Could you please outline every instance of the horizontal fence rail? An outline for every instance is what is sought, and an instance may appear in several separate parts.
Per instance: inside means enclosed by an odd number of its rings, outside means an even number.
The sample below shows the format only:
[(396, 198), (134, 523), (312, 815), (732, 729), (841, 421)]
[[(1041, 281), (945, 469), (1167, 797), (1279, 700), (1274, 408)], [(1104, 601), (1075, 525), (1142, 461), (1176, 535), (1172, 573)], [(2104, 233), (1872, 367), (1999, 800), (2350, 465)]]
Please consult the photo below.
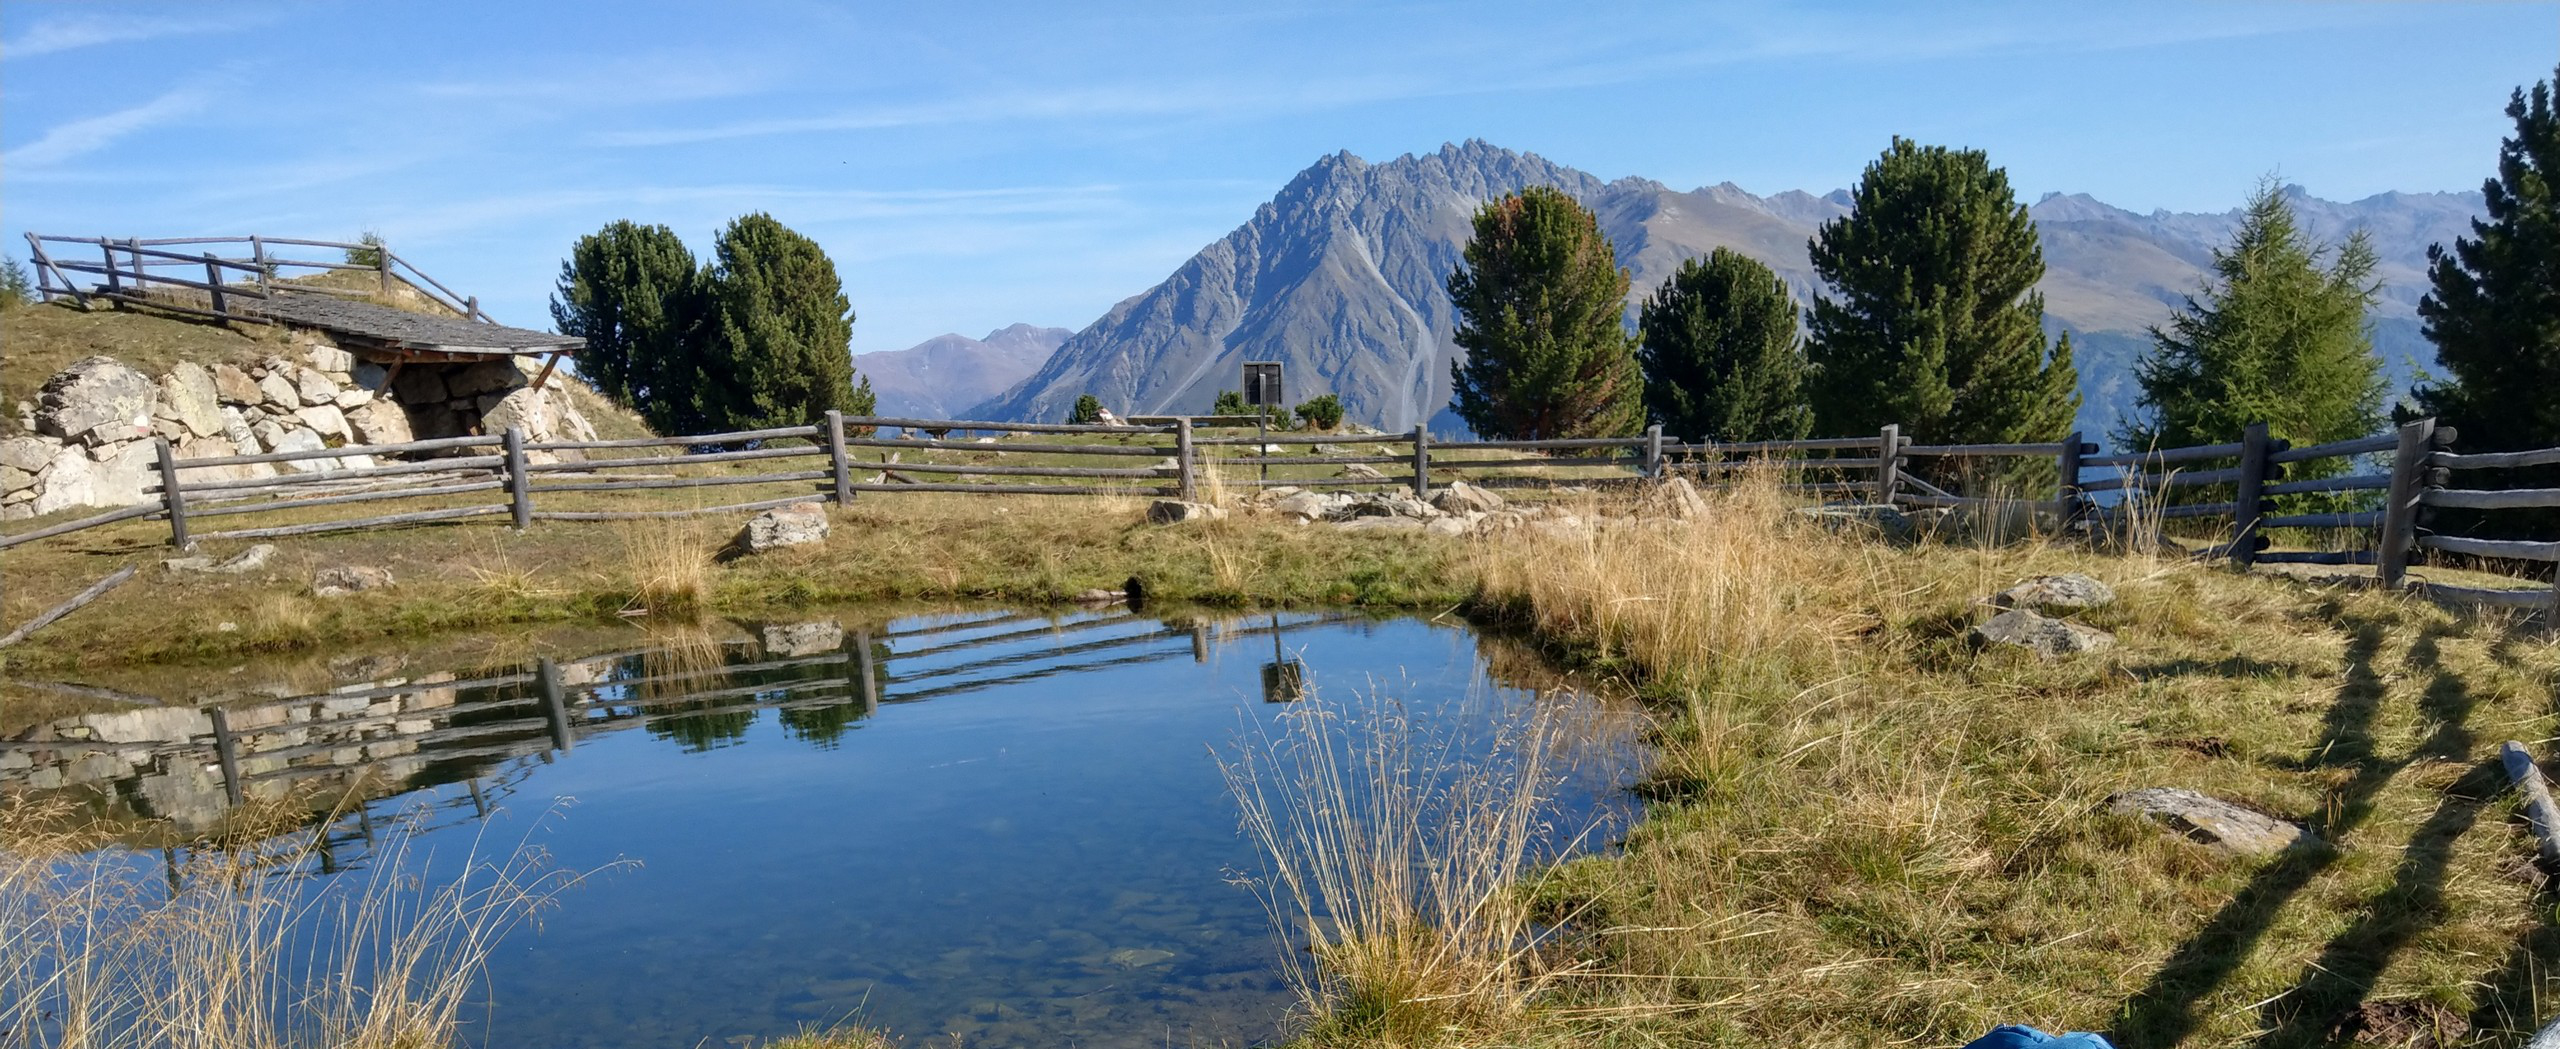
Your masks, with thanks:
[[(2402, 586), (2411, 555), (2429, 552), (2499, 561), (2554, 562), (2560, 544), (2428, 534), (2421, 526), (2429, 508), (2488, 510), (2560, 507), (2560, 488), (2447, 487), (2455, 471), (2560, 465), (2560, 450), (2454, 454), (2451, 430), (2422, 419), (2383, 435), (2294, 447), (2253, 424), (2237, 442), (2101, 456), (2076, 433), (2056, 442), (1920, 445), (1888, 426), (1872, 437), (1747, 442), (1683, 441), (1653, 428), (1632, 437), (1535, 440), (1438, 440), (1419, 427), (1406, 433), (1198, 433), (1189, 417), (1139, 426), (828, 415), (818, 423), (679, 436), (577, 441), (526, 441), (521, 432), (187, 460), (160, 446), (160, 480), (143, 488), (152, 501), (0, 537), (0, 548), (142, 518), (167, 521), (172, 544), (385, 528), (507, 515), (518, 529), (540, 522), (678, 518), (828, 501), (844, 507), (869, 494), (1110, 495), (1198, 499), (1207, 488), (1405, 489), (1423, 499), (1451, 481), (1501, 488), (1630, 483), (1682, 475), (1710, 482), (1755, 469), (1778, 472), (1787, 493), (1924, 510), (2010, 509), (2050, 517), (2068, 529), (2227, 519), (2229, 529), (2201, 554), (2235, 562), (2372, 565), (2384, 586)], [(192, 531), (192, 521), (242, 515), (484, 495), (495, 499), (364, 516)], [(676, 507), (629, 506), (641, 493), (742, 490), (727, 503)], [(2355, 550), (2270, 551), (2269, 530), (2351, 538)], [(2043, 492), (2015, 490), (2020, 476), (2053, 477)], [(1985, 473), (1995, 479), (1992, 492), (1957, 491)], [(1332, 467), (1334, 476), (1271, 477)], [(2030, 463), (2048, 468), (2040, 476), (2016, 472)], [(2286, 479), (2289, 471), (2334, 474)]]
[[(473, 297), (461, 295), (383, 245), (263, 236), (152, 238), (71, 237), (27, 232), (36, 291), (43, 302), (65, 297), (86, 308), (92, 298), (247, 323), (275, 324), (252, 304), (273, 298), (280, 291), (348, 297), (390, 295), (401, 285), (467, 320), (495, 324)], [(375, 274), (372, 288), (339, 288), (302, 279), (294, 271), (310, 271), (306, 276), (348, 271)], [(271, 250), (279, 247), (333, 250), (342, 253), (341, 261), (293, 257)], [(73, 273), (98, 279), (74, 280)]]

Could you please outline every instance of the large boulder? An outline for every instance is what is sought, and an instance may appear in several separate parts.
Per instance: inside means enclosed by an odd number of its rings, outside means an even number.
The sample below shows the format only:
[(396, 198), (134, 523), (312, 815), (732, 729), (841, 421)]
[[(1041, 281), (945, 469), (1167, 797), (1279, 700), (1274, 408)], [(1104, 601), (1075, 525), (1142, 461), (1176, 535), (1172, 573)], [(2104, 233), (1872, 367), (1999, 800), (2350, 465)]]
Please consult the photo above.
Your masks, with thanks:
[(501, 359), (481, 362), (450, 370), (443, 378), (450, 397), (457, 398), (467, 397), (509, 389), (524, 385), (526, 380), (511, 360)]
[(321, 372), (306, 368), (294, 369), (294, 384), (300, 406), (333, 405), (339, 392), (339, 387)]
[(162, 378), (160, 385), (161, 414), (178, 421), (190, 435), (201, 437), (217, 436), (222, 432), (223, 421), (219, 411), (220, 401), (212, 371), (192, 362), (181, 362)]
[(228, 363), (217, 363), (211, 370), (218, 398), (222, 403), (245, 405), (254, 404), (263, 399), (263, 393), (256, 379), (239, 367)]
[(797, 503), (767, 510), (749, 521), (732, 540), (732, 549), (745, 554), (758, 554), (785, 547), (818, 543), (827, 539), (831, 526), (825, 507), (816, 503)]
[(345, 412), (345, 418), (356, 443), (370, 445), (406, 443), (415, 440), (407, 413), (400, 405), (389, 401), (377, 400)]
[(1338, 507), (1330, 516), (1337, 520), (1361, 517), (1387, 516), (1426, 519), (1436, 516), (1440, 513), (1428, 503), (1406, 492), (1363, 492), (1353, 496)]
[(484, 432), (501, 433), (510, 428), (521, 429), (529, 441), (547, 441), (554, 437), (545, 399), (540, 392), (528, 387), (520, 387), (501, 394), (486, 395), (478, 399)]
[(398, 400), (410, 405), (422, 406), (443, 402), (450, 399), (452, 395), (444, 380), (443, 369), (430, 366), (406, 367), (389, 381)]
[(2045, 617), (2025, 609), (2010, 609), (1973, 628), (1971, 635), (1976, 644), (2023, 648), (2048, 661), (2072, 655), (2103, 651), (2115, 644), (2113, 636), (2105, 631), (2083, 625)]
[(2154, 787), (2124, 791), (2109, 797), (2107, 804), (2112, 811), (2149, 817), (2183, 836), (2231, 854), (2250, 857), (2267, 857), (2316, 842), (2317, 837), (2304, 827), (2190, 789)]
[(1429, 504), (1441, 512), (1454, 514), (1487, 513), (1502, 509), (1506, 501), (1499, 495), (1487, 489), (1461, 481), (1455, 481), (1433, 494)]
[(351, 372), (355, 364), (353, 355), (332, 345), (314, 344), (307, 349), (306, 358), (311, 368), (324, 373), (345, 374)]
[(1147, 519), (1152, 524), (1167, 525), (1222, 520), (1228, 515), (1225, 509), (1205, 503), (1179, 500), (1157, 500), (1148, 508)]
[(2113, 603), (2117, 597), (2110, 587), (2095, 578), (2078, 573), (2031, 577), (1993, 595), (1990, 600), (1993, 605), (2003, 608), (2019, 608), (2042, 612), (2066, 613), (2100, 607)]
[(289, 366), (272, 368), (260, 376), (257, 383), (260, 396), (255, 403), (272, 411), (287, 411), (302, 404), (300, 394), (288, 370)]
[(307, 428), (324, 438), (337, 438), (343, 441), (350, 436), (348, 423), (342, 411), (333, 404), (320, 404), (297, 409), (295, 414)]
[(76, 362), (48, 380), (41, 389), (35, 420), (39, 432), (71, 442), (96, 445), (128, 440), (149, 433), (157, 384), (141, 373), (110, 357), (92, 356)]
[(31, 473), (42, 471), (53, 459), (60, 449), (59, 444), (33, 436), (18, 436), (0, 440), (0, 465)]
[(1272, 502), (1268, 507), (1272, 512), (1306, 522), (1328, 519), (1345, 510), (1353, 500), (1348, 494), (1299, 491)]
[[(265, 430), (261, 431), (262, 439), (271, 453), (323, 451), (327, 448), (325, 441), (313, 431), (299, 426), (279, 426), (272, 431), (275, 435), (272, 440), (264, 440)], [(337, 469), (340, 465), (334, 457), (315, 457), (305, 459), (289, 460), (274, 464), (282, 470), (305, 473)]]

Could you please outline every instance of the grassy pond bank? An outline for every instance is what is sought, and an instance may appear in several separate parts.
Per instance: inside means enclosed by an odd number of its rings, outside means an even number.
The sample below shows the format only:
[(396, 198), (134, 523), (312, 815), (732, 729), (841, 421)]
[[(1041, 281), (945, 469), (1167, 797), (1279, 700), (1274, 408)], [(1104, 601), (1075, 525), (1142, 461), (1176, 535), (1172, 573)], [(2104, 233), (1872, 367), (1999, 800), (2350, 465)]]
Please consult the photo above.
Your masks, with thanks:
[[(539, 920), (448, 959), (481, 976), (442, 1007), (424, 960), (412, 1042), (448, 1041), (540, 989), (535, 1042), (572, 1045), (618, 1015), (675, 1044), (861, 1022), (907, 1044), (1228, 1044), (1294, 1037), (1313, 1045), (1957, 1045), (1999, 1022), (2110, 1032), (2120, 1046), (2517, 1045), (2560, 998), (2560, 915), (2535, 873), (2494, 755), (2500, 741), (2552, 739), (2560, 648), (2540, 626), (2341, 585), (2048, 541), (1891, 543), (1822, 527), (1748, 484), (1688, 518), (1652, 517), (1580, 496), (1580, 525), (1467, 537), (1345, 533), (1252, 515), (1168, 529), (1142, 524), (1137, 500), (876, 499), (837, 514), (826, 543), (715, 566), (723, 526), (451, 528), (289, 541), (266, 574), (143, 578), (10, 652), (3, 737), (132, 705), (25, 687), (37, 679), (175, 699), (219, 692), (235, 667), (279, 668), (315, 698), (356, 683), (477, 668), (536, 678), (451, 690), (483, 715), (380, 716), (458, 749), (542, 742), (543, 661), (605, 731), (569, 724), (508, 801), (463, 757), (393, 778), (466, 829), (485, 805), (542, 830), (480, 836), (494, 880), (521, 838), (560, 861), (479, 899), (542, 904)], [(139, 781), (78, 802), (128, 848), (34, 855), (36, 806), (70, 804), (68, 788), (9, 790), (19, 872), (105, 855), (156, 880), (166, 855), (224, 856), (256, 801), (182, 828)], [(1970, 641), (1989, 593), (2057, 571), (2097, 577), (2118, 599), (2070, 618), (2114, 635), (2111, 649), (2048, 661)], [(1554, 690), (1551, 663), (1572, 669), (1588, 694), (1639, 699), (1645, 755), (1592, 782), (1507, 711)], [(2232, 856), (2107, 807), (2108, 797), (2143, 786), (2194, 789), (2303, 826), (2315, 840), (2272, 857)], [(157, 556), (142, 525), (10, 552), (6, 617), (17, 622), (126, 560)], [(1040, 926), (897, 928), (920, 896), (1006, 889), (1053, 900)], [(368, 829), (336, 780), (318, 822), (300, 797), (283, 821), (370, 871)], [(967, 661), (1007, 661), (963, 675), (1003, 683), (904, 707), (901, 659)], [(355, 562), (391, 567), (394, 587), (323, 601), (301, 586), (314, 567)], [(994, 621), (1136, 577), (1150, 607)], [(625, 857), (621, 834), (717, 824), (739, 841)], [(1055, 666), (1161, 654), (1108, 673), (1193, 675), (1080, 690)], [(820, 614), (837, 601), (996, 599), (1013, 608)], [(1169, 890), (1156, 835), (1179, 839), (1212, 884), (1196, 897)], [(1293, 659), (1317, 688), (1311, 705), (1262, 702)], [(1333, 734), (1292, 737), (1270, 711), (1323, 711)], [(1628, 776), (1640, 821), (1605, 818), (1609, 776)], [(907, 983), (970, 988), (946, 1004), (902, 1000)], [(580, 658), (627, 650), (621, 668), (581, 682)], [(1469, 760), (1404, 761), (1377, 739)], [(390, 650), (398, 669), (335, 666)], [(937, 791), (932, 776), (980, 776), (974, 788)], [(935, 648), (1020, 632), (981, 650)]]

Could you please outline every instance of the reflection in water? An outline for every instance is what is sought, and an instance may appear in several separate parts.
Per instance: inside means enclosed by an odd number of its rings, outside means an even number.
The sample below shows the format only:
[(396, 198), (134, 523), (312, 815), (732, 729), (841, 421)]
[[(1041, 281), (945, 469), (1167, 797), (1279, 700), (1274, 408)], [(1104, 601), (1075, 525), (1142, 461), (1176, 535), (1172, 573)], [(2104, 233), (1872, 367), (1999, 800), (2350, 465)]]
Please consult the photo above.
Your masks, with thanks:
[[(1227, 622), (1148, 619), (1124, 611), (1052, 617), (987, 612), (866, 621), (847, 618), (649, 636), (625, 650), (540, 658), (521, 665), (421, 672), (389, 660), (375, 679), (195, 707), (126, 709), (1, 730), (0, 789), (75, 796), (105, 816), (151, 821), (178, 841), (211, 832), (239, 807), (307, 806), (321, 843), (314, 876), (375, 863), (394, 808), (424, 810), (423, 853), (491, 827), (508, 840), (560, 796), (580, 805), (539, 840), (563, 866), (586, 870), (628, 857), (642, 865), (589, 883), (493, 961), (489, 1045), (687, 1046), (857, 1018), (915, 1037), (955, 1034), (972, 1045), (1238, 1044), (1272, 1036), (1287, 1006), (1266, 914), (1229, 876), (1255, 863), (1210, 752), (1318, 689), (1330, 701), (1390, 701), (1416, 719), (1474, 717), (1531, 702), (1582, 702), (1487, 684), (1488, 663), (1516, 662), (1454, 627), (1300, 614)], [(1620, 734), (1573, 805), (1592, 812), (1627, 765)]]

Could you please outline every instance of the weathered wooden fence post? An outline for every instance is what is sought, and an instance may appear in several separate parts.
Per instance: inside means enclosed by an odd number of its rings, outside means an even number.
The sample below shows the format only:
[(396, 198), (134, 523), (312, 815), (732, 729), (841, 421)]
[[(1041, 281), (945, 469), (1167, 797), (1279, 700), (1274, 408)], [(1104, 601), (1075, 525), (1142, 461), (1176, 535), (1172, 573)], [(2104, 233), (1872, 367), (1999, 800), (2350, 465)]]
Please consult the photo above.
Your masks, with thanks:
[(2268, 426), (2263, 422), (2252, 422), (2244, 427), (2234, 506), (2234, 520), (2228, 548), (2230, 561), (2241, 571), (2247, 571), (2253, 566), (2259, 544), (2258, 525), (2263, 515), (2262, 498), (2269, 453)]
[(101, 237), (98, 241), (104, 262), (105, 276), (107, 280), (107, 292), (117, 293), (123, 290), (112, 243), (109, 239)]
[(179, 468), (170, 443), (165, 438), (155, 440), (164, 507), (169, 521), (171, 533), (170, 545), (181, 550), (191, 547), (187, 526), (183, 491), (179, 477)]
[(1413, 450), (1413, 491), (1417, 499), (1427, 499), (1430, 493), (1429, 472), (1429, 436), (1425, 424), (1417, 423), (1412, 431)]
[(522, 432), (519, 427), (508, 427), (504, 433), (504, 450), (514, 528), (520, 532), (529, 529), (532, 519), (532, 504)]
[(1643, 475), (1649, 479), (1657, 479), (1661, 476), (1663, 436), (1662, 428), (1658, 423), (1650, 426), (1646, 429), (1642, 469)]
[(373, 245), (376, 255), (379, 293), (386, 297), (391, 296), (393, 280), (392, 269), (393, 256), (386, 245), (377, 243)]
[(1891, 506), (1900, 481), (1901, 443), (1898, 424), (1886, 424), (1880, 431), (1876, 485), (1874, 495), (1874, 502), (1879, 505)]
[(843, 412), (831, 409), (825, 413), (824, 434), (829, 449), (835, 501), (839, 507), (850, 508), (855, 500), (855, 492), (852, 486), (851, 463), (846, 442)]
[(2085, 493), (2082, 489), (2080, 479), (2084, 452), (2082, 432), (2074, 431), (2065, 437), (2060, 451), (2057, 456), (2057, 499), (2059, 506), (2057, 517), (2059, 531), (2068, 531), (2077, 523), (2081, 515)]
[(863, 713), (867, 716), (876, 712), (879, 700), (877, 681), (872, 644), (867, 628), (858, 628), (854, 634), (852, 643), (855, 649), (853, 656), (853, 671), (858, 687), (857, 695), (861, 698)]
[(2414, 543), (2416, 515), (2420, 500), (2422, 475), (2430, 456), (2435, 420), (2427, 417), (2399, 426), (2377, 553), (2377, 575), (2379, 584), (2388, 590), (2402, 587), (2409, 553)]
[(1176, 464), (1178, 496), (1182, 501), (1196, 501), (1195, 445), (1191, 420), (1187, 418), (1176, 419)]
[(261, 296), (267, 295), (269, 291), (270, 267), (261, 236), (253, 234), (249, 239), (252, 247), (252, 261), (256, 268), (256, 282)]
[(541, 657), (537, 665), (537, 686), (547, 714), (555, 750), (568, 752), (574, 746), (574, 737), (565, 707), (565, 696), (557, 665), (550, 657)]
[(213, 731), (218, 763), (223, 776), (226, 795), (230, 805), (236, 807), (244, 802), (245, 796), (236, 741), (228, 723), (227, 711), (218, 706), (206, 711)]
[(203, 253), (207, 284), (211, 307), (216, 314), (227, 314), (223, 274), (216, 254), (208, 251)]

